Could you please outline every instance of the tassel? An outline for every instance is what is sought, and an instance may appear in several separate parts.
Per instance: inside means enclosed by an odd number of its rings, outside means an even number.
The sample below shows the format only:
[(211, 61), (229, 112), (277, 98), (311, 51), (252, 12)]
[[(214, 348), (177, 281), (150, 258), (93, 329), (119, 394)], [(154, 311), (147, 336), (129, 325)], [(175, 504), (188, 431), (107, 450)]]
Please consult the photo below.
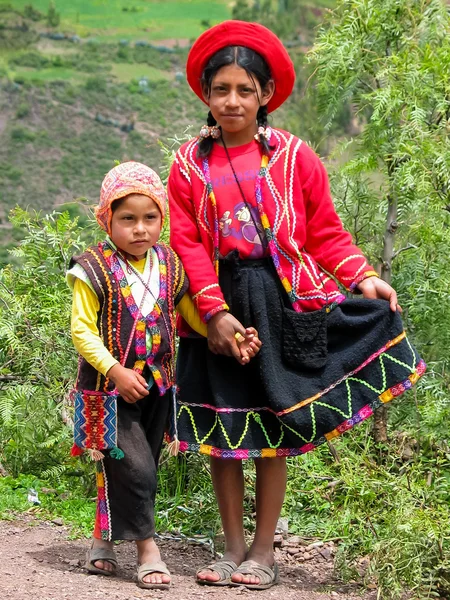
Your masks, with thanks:
[(98, 450), (96, 449), (88, 449), (88, 454), (89, 452), (90, 458), (94, 461), (99, 461), (103, 459), (104, 458), (104, 454)]
[(110, 450), (109, 455), (112, 458), (118, 460), (120, 460), (124, 458), (124, 453), (119, 447), (115, 447)]
[(176, 436), (168, 445), (168, 452), (170, 456), (177, 456), (179, 452), (180, 448), (180, 442)]
[(74, 457), (79, 456), (83, 454), (84, 450), (78, 446), (74, 443), (71, 449), (70, 454)]
[(180, 442), (178, 438), (177, 421), (177, 389), (176, 385), (172, 385), (172, 405), (170, 417), (169, 430), (169, 437), (172, 441), (168, 445), (168, 451), (170, 456), (177, 456), (179, 452), (180, 448)]

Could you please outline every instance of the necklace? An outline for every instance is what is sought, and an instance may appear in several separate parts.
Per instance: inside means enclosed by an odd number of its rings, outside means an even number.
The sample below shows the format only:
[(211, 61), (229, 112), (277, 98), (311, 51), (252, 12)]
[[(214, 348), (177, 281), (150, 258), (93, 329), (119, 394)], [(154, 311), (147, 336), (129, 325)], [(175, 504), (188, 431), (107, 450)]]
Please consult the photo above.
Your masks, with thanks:
[[(286, 276), (282, 266), (283, 259), (285, 255), (279, 246), (276, 236), (271, 228), (264, 204), (262, 189), (262, 183), (266, 176), (270, 159), (268, 155), (263, 154), (260, 169), (255, 181), (255, 197), (262, 225), (268, 244), (271, 257), (278, 276), (291, 302), (294, 309), (300, 311), (301, 309), (299, 300), (288, 277)], [(213, 208), (214, 220), (213, 242), (214, 246), (213, 260), (216, 274), (218, 275), (219, 267), (219, 226), (217, 204), (212, 184), (208, 158), (206, 157), (202, 159), (202, 168), (206, 183), (206, 187), (209, 199)], [(298, 253), (298, 258), (303, 265), (304, 263), (301, 253)]]
[(252, 208), (247, 201), (242, 188), (239, 180), (236, 173), (227, 147), (223, 138), (222, 139), (222, 143), (229, 163), (244, 203), (248, 210), (261, 244), (262, 248), (265, 249), (267, 248), (267, 239), (263, 238), (260, 231), (261, 223), (257, 224), (252, 211)]
[[(214, 246), (213, 253), (213, 259), (216, 275), (218, 275), (219, 267), (219, 225), (217, 203), (212, 184), (211, 179), (208, 157), (204, 157), (202, 161), (202, 168), (206, 183), (206, 187), (209, 199), (213, 208), (214, 219), (213, 242)], [(262, 204), (262, 193), (261, 189), (263, 180), (266, 176), (269, 157), (265, 154), (262, 155), (260, 170), (255, 180), (255, 195), (257, 204), (261, 219), (261, 223), (265, 233), (271, 255), (273, 256), (271, 241), (273, 237), (267, 216), (265, 215), (264, 208)], [(275, 266), (280, 263), (274, 260)]]
[[(171, 348), (173, 344), (173, 337), (170, 331), (173, 331), (173, 327), (169, 327), (160, 302), (161, 294), (159, 299), (155, 297), (155, 296), (150, 288), (150, 282), (152, 271), (152, 258), (150, 252), (149, 256), (150, 264), (150, 272), (149, 277), (146, 283), (143, 278), (137, 269), (130, 263), (126, 257), (120, 256), (125, 263), (127, 268), (128, 273), (133, 273), (139, 280), (145, 289), (144, 293), (149, 292), (155, 301), (155, 306), (157, 309), (163, 320), (170, 344)], [(160, 280), (160, 286), (164, 284)], [(148, 251), (151, 252), (151, 249)]]

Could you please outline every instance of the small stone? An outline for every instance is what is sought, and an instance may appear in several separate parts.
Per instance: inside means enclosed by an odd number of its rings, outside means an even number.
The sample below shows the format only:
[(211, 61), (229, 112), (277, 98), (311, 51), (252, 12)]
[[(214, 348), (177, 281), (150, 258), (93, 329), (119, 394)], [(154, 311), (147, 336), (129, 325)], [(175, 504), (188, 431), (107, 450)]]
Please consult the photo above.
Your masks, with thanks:
[(60, 518), (56, 518), (51, 520), (52, 523), (58, 526), (63, 526), (63, 520)]
[(47, 495), (50, 494), (57, 494), (57, 490), (56, 489), (48, 488), (42, 487), (44, 488), (41, 488), (40, 492)]
[(296, 555), (300, 553), (300, 549), (297, 547), (288, 547), (287, 549), (287, 553), (292, 556)]
[(322, 541), (318, 541), (311, 544), (311, 548), (319, 548), (324, 546), (324, 542)]
[(331, 593), (332, 598), (333, 597), (338, 597), (339, 594), (337, 592), (333, 591)]
[(73, 560), (69, 560), (68, 563), (70, 566), (75, 567), (79, 567), (80, 565), (80, 561), (79, 559), (75, 559)]
[(283, 544), (283, 536), (280, 534), (276, 534), (274, 537), (274, 539), (273, 543), (274, 547), (281, 547)]
[(300, 536), (290, 536), (287, 541), (289, 546), (293, 546), (302, 544), (303, 540)]
[(284, 536), (287, 536), (289, 529), (289, 522), (288, 518), (284, 517), (280, 517), (277, 522), (276, 531), (277, 534), (280, 534)]
[(312, 559), (313, 558), (312, 554), (311, 554), (307, 552), (304, 552), (302, 556), (303, 560), (307, 561), (308, 560)]
[(330, 549), (327, 547), (326, 547), (319, 550), (319, 554), (326, 560), (330, 560), (332, 554)]
[(370, 583), (366, 585), (367, 588), (373, 590), (377, 589), (377, 585), (373, 583)]

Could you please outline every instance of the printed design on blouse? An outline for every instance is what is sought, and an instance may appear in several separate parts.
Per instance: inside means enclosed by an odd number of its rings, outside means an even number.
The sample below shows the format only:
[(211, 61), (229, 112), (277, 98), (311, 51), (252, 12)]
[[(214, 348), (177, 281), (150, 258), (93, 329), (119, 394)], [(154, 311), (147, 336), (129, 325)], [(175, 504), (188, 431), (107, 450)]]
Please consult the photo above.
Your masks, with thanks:
[(264, 239), (264, 232), (260, 221), (258, 208), (250, 206), (248, 206), (243, 202), (239, 202), (233, 206), (233, 213), (229, 210), (224, 211), (219, 221), (219, 228), (221, 236), (226, 238), (230, 236), (239, 241), (243, 239), (254, 246), (249, 255), (249, 258), (256, 259), (264, 256), (264, 248), (261, 240)]

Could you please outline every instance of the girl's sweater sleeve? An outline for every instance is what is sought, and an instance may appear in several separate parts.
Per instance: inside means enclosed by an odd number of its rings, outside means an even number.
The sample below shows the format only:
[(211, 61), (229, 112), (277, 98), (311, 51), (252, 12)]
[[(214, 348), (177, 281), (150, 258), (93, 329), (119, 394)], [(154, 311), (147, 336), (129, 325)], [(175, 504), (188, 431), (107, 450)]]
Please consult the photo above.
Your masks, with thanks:
[(202, 321), (206, 323), (215, 314), (228, 308), (219, 285), (212, 261), (202, 242), (196, 219), (195, 209), (191, 197), (192, 192), (190, 183), (180, 171), (177, 162), (173, 163), (168, 181), (168, 193), (170, 205), (171, 233), (171, 246), (181, 258), (190, 282), (190, 293), (197, 307)]
[(375, 270), (367, 261), (360, 249), (353, 244), (351, 236), (343, 227), (342, 223), (335, 210), (330, 191), (328, 177), (324, 165), (313, 151), (305, 145), (302, 168), (303, 191), (306, 210), (306, 237), (305, 250), (327, 271), (349, 290), (354, 291), (358, 283), (370, 276), (378, 276)]
[(118, 362), (110, 353), (104, 345), (99, 335), (99, 331), (97, 325), (98, 312), (100, 307), (96, 293), (81, 279), (76, 278), (73, 287), (73, 294), (71, 328), (72, 340), (77, 351), (81, 355), (98, 371), (104, 375)]

